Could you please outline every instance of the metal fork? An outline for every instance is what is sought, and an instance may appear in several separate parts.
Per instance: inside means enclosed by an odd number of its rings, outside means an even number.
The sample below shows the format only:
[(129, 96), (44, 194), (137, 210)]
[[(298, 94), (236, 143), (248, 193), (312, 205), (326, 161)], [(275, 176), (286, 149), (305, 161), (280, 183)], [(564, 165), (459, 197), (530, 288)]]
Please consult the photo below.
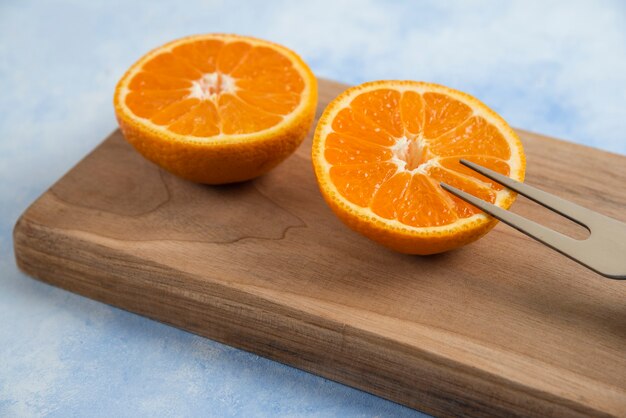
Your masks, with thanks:
[(601, 275), (613, 279), (626, 279), (626, 224), (563, 199), (528, 185), (516, 181), (508, 177), (467, 160), (461, 159), (460, 163), (547, 208), (581, 225), (590, 231), (590, 236), (582, 241), (562, 234), (516, 214), (484, 201), (470, 194), (444, 183), (440, 183), (444, 189), (521, 232), (542, 243)]

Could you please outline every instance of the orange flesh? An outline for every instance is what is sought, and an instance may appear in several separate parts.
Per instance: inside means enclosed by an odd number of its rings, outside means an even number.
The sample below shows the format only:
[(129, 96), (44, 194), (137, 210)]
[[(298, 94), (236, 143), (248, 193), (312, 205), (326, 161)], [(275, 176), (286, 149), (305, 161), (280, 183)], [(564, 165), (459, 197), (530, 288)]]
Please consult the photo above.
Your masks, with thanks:
[(471, 107), (445, 94), (427, 92), (423, 94), (412, 91), (400, 91), (392, 89), (378, 89), (359, 94), (347, 107), (338, 112), (332, 123), (332, 131), (325, 140), (324, 157), (330, 165), (330, 178), (342, 196), (358, 206), (370, 208), (372, 212), (386, 219), (393, 219), (412, 227), (423, 227), (447, 225), (481, 212), (479, 210), (443, 190), (438, 183), (444, 182), (493, 203), (500, 186), (460, 164), (459, 159), (464, 158), (507, 175), (511, 172), (507, 162), (511, 155), (509, 144), (499, 130), (482, 117), (475, 114)]
[(124, 102), (135, 115), (144, 118), (177, 134), (201, 137), (251, 133), (270, 128), (280, 122), (299, 105), (305, 82), (286, 56), (275, 50), (265, 46), (258, 46), (242, 41), (197, 40), (174, 47), (171, 51), (159, 53), (144, 64), (140, 71), (132, 77), (128, 85), (129, 91)]

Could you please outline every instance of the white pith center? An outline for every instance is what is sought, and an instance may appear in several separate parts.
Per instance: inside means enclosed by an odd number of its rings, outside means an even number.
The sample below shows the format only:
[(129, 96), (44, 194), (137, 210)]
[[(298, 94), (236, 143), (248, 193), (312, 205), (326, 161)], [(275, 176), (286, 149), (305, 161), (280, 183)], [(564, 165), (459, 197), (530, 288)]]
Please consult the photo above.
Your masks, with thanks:
[(192, 85), (190, 88), (189, 98), (197, 98), (201, 100), (216, 100), (220, 94), (231, 93), (236, 90), (235, 80), (231, 76), (217, 72), (205, 73), (202, 77), (196, 80), (192, 81)]
[(430, 165), (430, 161), (426, 147), (425, 141), (421, 137), (410, 138), (404, 136), (396, 140), (398, 141), (391, 147), (392, 153), (392, 160), (398, 167), (398, 171), (419, 172), (424, 172)]

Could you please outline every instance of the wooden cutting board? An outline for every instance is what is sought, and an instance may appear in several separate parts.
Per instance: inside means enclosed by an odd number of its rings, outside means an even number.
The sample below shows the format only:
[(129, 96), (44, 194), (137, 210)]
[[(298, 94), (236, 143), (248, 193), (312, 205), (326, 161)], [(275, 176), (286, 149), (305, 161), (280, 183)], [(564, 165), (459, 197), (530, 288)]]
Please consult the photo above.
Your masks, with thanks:
[[(215, 187), (193, 184), (171, 176), (139, 156), (116, 131), (42, 196), (22, 215), (13, 232), (18, 267), (40, 280), (326, 377), (435, 415), (500, 416), (626, 416), (626, 283), (600, 277), (502, 224), (479, 242), (454, 252), (428, 257), (402, 255), (380, 247), (348, 229), (336, 219), (319, 195), (310, 160), (310, 138), (284, 163), (264, 177), (243, 184)], [(527, 182), (618, 219), (626, 220), (626, 157), (518, 130), (528, 153)], [(512, 210), (563, 230), (579, 234), (570, 223), (520, 197)], [(321, 80), (318, 112), (346, 86)]]

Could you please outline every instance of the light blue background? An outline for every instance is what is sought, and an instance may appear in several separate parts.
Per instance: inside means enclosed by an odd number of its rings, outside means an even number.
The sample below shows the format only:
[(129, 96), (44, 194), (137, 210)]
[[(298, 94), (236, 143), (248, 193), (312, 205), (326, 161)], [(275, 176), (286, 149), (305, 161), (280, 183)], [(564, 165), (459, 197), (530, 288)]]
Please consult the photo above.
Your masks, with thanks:
[(0, 1), (0, 416), (212, 416), (371, 417), (420, 416), (417, 412), (367, 394), (31, 280), (15, 269), (11, 233), (16, 218), (31, 202), (116, 127), (111, 104), (113, 87), (128, 66), (146, 51), (172, 39), (193, 33), (228, 32), (253, 35), (285, 44), (300, 53), (317, 75), (352, 83), (378, 79), (417, 79), (442, 83), (476, 95), (506, 118), (512, 125), (620, 153), (626, 153), (626, 3), (599, 1), (527, 2), (474, 1), (454, 2), (424, 1), (384, 2), (362, 1), (183, 1), (179, 2), (79, 1)]

